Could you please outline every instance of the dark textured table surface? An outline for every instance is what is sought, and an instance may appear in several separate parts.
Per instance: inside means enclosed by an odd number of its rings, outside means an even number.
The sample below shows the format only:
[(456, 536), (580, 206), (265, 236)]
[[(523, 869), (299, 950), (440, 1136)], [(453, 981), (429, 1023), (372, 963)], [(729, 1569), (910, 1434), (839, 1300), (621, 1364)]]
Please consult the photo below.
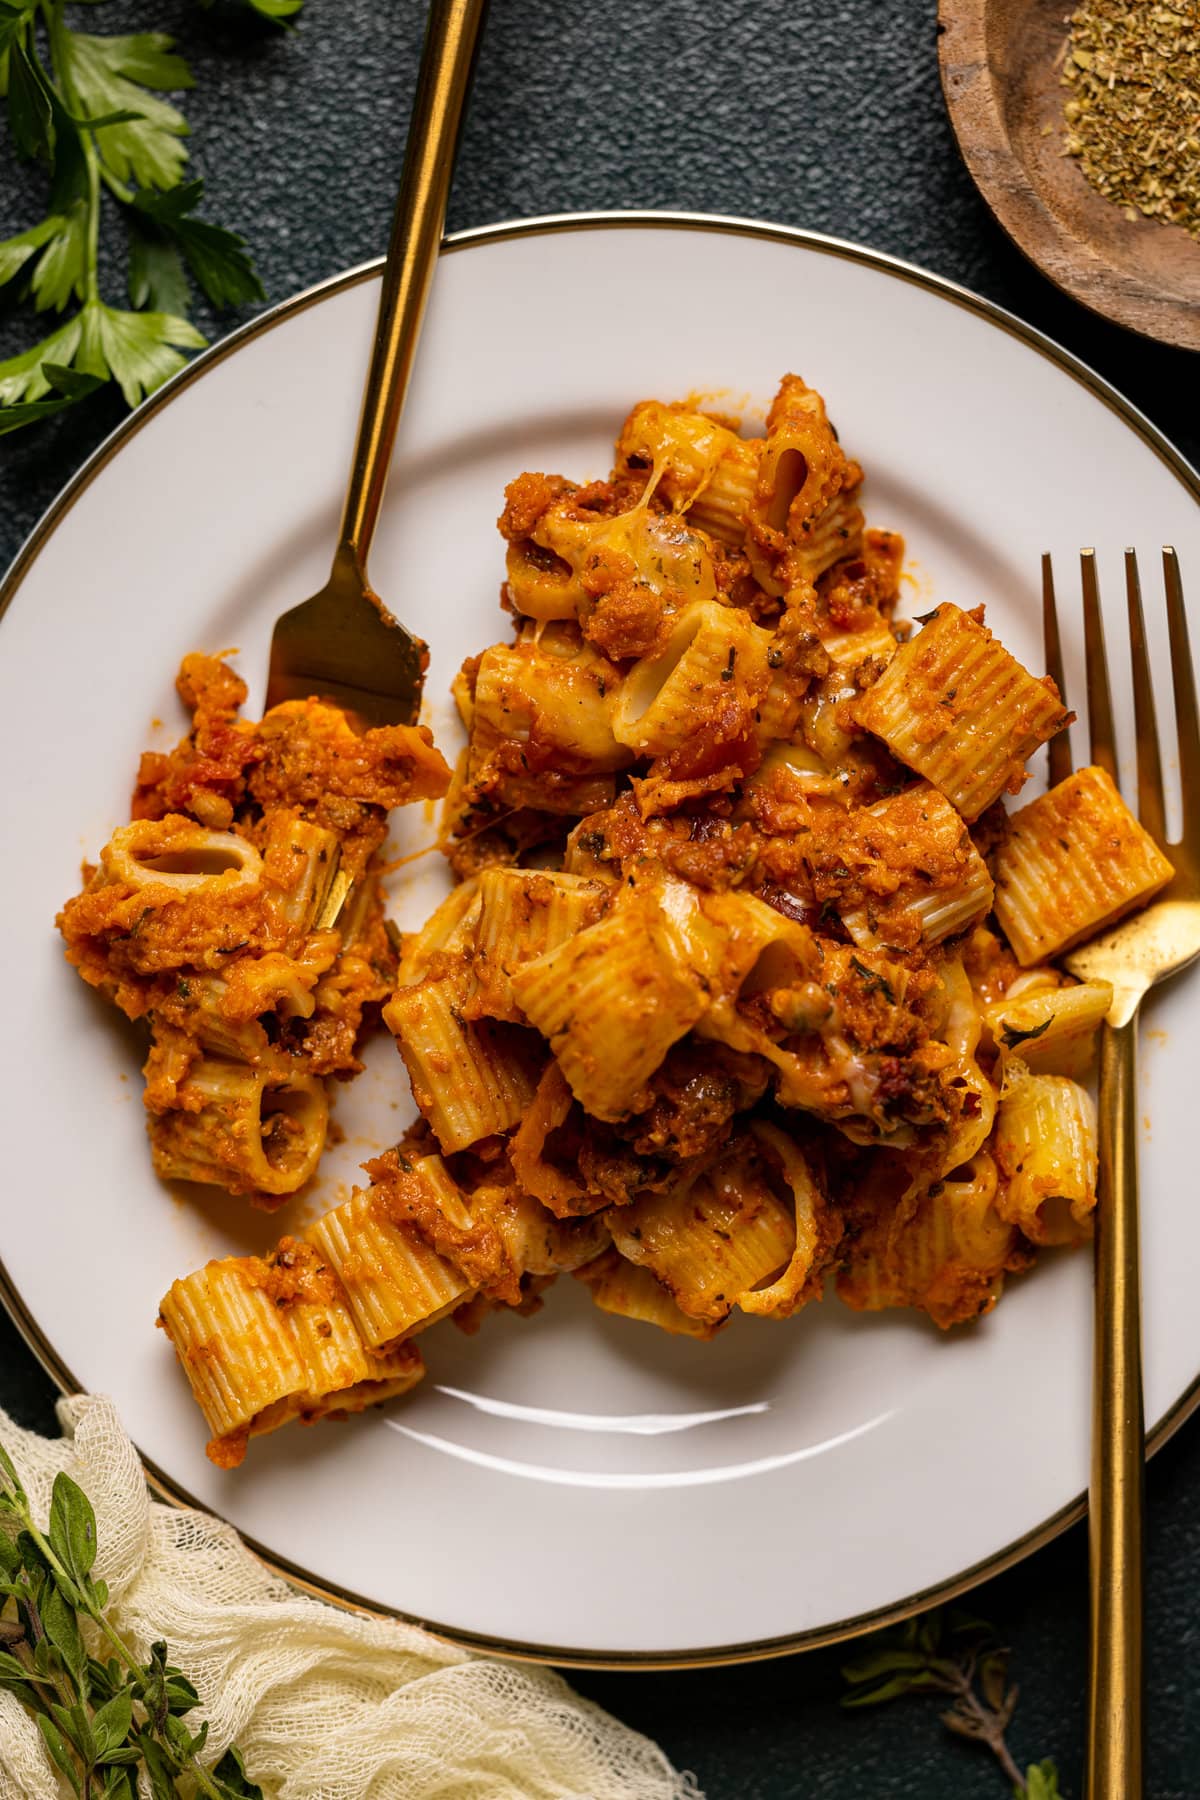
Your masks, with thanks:
[[(578, 208), (660, 207), (742, 214), (816, 229), (903, 256), (982, 292), (1058, 338), (1119, 387), (1195, 461), (1200, 459), (1198, 360), (1136, 339), (1082, 311), (1028, 266), (995, 226), (960, 164), (938, 88), (933, 0), (716, 0), (493, 1), (450, 208), (453, 227)], [(184, 0), (114, 0), (86, 28), (172, 30), (198, 76), (187, 102), (194, 167), (208, 182), (206, 212), (249, 237), (272, 301), (383, 249), (415, 69), (422, 8), (413, 0), (308, 0), (299, 32), (280, 34), (226, 0), (207, 11)], [(659, 1740), (677, 1763), (695, 1770), (710, 1800), (1002, 1795), (1006, 1785), (986, 1756), (941, 1732), (935, 1702), (916, 1699), (858, 1715), (841, 1712), (837, 1650), (734, 1669), (672, 1674), (578, 1675), (578, 1687)], [(1148, 1794), (1161, 1800), (1200, 1796), (1200, 1632), (1194, 1595), (1200, 1578), (1200, 1424), (1192, 1423), (1161, 1452), (1149, 1470)], [(1012, 1646), (1022, 1696), (1010, 1737), (1019, 1762), (1054, 1754), (1068, 1794), (1080, 1795), (1085, 1666), (1086, 1542), (1079, 1527), (972, 1598)], [(105, 394), (85, 408), (0, 442), (0, 564), (5, 563), (58, 489), (122, 414)], [(0, 1402), (25, 1423), (52, 1430), (52, 1387), (6, 1321), (0, 1319)], [(0, 238), (40, 218), (38, 177), (14, 173), (7, 146), (0, 167)], [(27, 342), (28, 319), (0, 318), (0, 345)], [(201, 326), (214, 337), (236, 321), (202, 313)]]

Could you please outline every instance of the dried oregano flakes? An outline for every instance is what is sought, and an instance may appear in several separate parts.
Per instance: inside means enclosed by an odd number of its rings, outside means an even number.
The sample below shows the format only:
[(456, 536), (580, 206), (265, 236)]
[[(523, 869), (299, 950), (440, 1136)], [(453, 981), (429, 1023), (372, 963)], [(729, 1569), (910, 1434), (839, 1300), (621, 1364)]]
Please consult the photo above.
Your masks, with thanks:
[(1168, 5), (1145, 0), (1086, 0), (1071, 16), (1062, 80), (1073, 92), (1065, 105), (1066, 153), (1078, 158), (1084, 176), (1099, 193), (1121, 207), (1130, 219), (1143, 215), (1179, 225), (1200, 237), (1200, 0)]

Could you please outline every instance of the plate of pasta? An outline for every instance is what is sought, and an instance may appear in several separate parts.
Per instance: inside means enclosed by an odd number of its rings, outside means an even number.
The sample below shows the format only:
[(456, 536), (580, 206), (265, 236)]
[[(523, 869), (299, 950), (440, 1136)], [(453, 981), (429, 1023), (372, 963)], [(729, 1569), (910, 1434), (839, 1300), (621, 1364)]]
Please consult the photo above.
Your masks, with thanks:
[[(416, 1618), (463, 1642), (565, 1662), (702, 1662), (826, 1642), (960, 1590), (1036, 1545), (1078, 1513), (1087, 1470), (1090, 1255), (1096, 1172), (1090, 1058), (1112, 993), (1064, 970), (1069, 950), (1162, 890), (1172, 868), (1095, 767), (1046, 790), (1044, 746), (1074, 718), (1041, 664), (1037, 559), (1092, 543), (1114, 578), (1124, 544), (1195, 546), (1197, 478), (1144, 420), (1072, 358), (980, 300), (875, 254), (783, 229), (660, 214), (500, 226), (452, 240), (441, 264), (371, 571), (378, 590), (431, 647), (420, 725), (366, 729), (317, 696), (259, 713), (272, 620), (317, 581), (335, 523), (377, 277), (360, 269), (275, 310), (204, 357), (119, 430), (51, 511), (5, 583), (0, 720), (12, 771), (38, 742), (37, 780), (7, 784), (10, 841), (21, 846), (9, 983), (25, 1046), (4, 1086), (11, 1195), (2, 1240), (4, 1300), (62, 1385), (110, 1392), (163, 1491), (227, 1516), (264, 1555), (323, 1593)], [(1184, 987), (1155, 999), (1145, 1034), (1143, 1167), (1147, 1414), (1160, 1440), (1195, 1403), (1200, 1331), (1175, 1270), (1200, 1254), (1200, 1222), (1173, 1178), (1186, 1156), (1186, 1070), (1200, 1032)], [(52, 730), (31, 698), (52, 658), (59, 677)], [(636, 310), (612, 307), (616, 269), (636, 280)], [(1067, 690), (1080, 693), (1081, 644), (1066, 641)]]

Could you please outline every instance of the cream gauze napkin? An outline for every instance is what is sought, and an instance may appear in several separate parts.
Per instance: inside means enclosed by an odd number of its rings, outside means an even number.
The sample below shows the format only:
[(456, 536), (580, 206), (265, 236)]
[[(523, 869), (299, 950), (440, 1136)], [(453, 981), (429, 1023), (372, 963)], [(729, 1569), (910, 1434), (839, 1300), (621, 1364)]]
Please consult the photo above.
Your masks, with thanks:
[[(55, 1473), (66, 1469), (95, 1506), (99, 1552), (95, 1572), (109, 1584), (114, 1622), (144, 1656), (160, 1637), (199, 1691), (214, 1761), (234, 1741), (243, 1752), (248, 1773), (272, 1800), (661, 1800), (703, 1800), (691, 1776), (677, 1774), (657, 1747), (576, 1694), (551, 1670), (489, 1660), (457, 1650), (406, 1624), (350, 1614), (302, 1595), (264, 1567), (242, 1544), (234, 1529), (200, 1512), (177, 1509), (150, 1499), (137, 1456), (109, 1399), (82, 1395), (59, 1404), (64, 1437), (53, 1442), (21, 1429), (0, 1412), (0, 1438), (14, 1459), (38, 1518), (45, 1522)], [(30, 1718), (11, 1695), (0, 1690), (0, 1800), (47, 1800), (66, 1793)]]

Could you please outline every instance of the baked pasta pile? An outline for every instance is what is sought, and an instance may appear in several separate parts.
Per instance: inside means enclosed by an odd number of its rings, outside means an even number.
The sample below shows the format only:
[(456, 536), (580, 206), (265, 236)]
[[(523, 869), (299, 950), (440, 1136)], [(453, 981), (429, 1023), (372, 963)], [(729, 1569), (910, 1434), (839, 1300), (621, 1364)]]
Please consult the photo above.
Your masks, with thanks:
[[(530, 1310), (557, 1274), (574, 1273), (602, 1309), (699, 1339), (713, 1336), (735, 1312), (783, 1319), (832, 1286), (854, 1308), (916, 1307), (945, 1327), (983, 1314), (1039, 1247), (1081, 1240), (1095, 1203), (1095, 1121), (1084, 1078), (1093, 1035), (1113, 998), (1106, 983), (1073, 981), (1050, 960), (1156, 893), (1172, 871), (1101, 770), (1089, 767), (1009, 817), (1032, 754), (1070, 721), (1052, 681), (1032, 675), (990, 634), (981, 612), (942, 603), (914, 628), (895, 620), (904, 545), (895, 533), (865, 526), (859, 466), (840, 445), (819, 393), (787, 376), (758, 439), (687, 405), (638, 404), (622, 429), (610, 478), (581, 485), (542, 472), (519, 475), (505, 497), (507, 639), (466, 662), (455, 689), (469, 739), (447, 797), (444, 846), (458, 885), (422, 930), (405, 941), (386, 1009), (421, 1118), (400, 1145), (367, 1167), (370, 1184), (266, 1259), (228, 1258), (173, 1284), (161, 1315), (211, 1426), (216, 1461), (239, 1462), (250, 1435), (407, 1387), (421, 1371), (413, 1335), (448, 1314), (470, 1329), (496, 1306)], [(202, 1071), (238, 1046), (203, 1036), (210, 1015), (257, 1031), (263, 1019), (231, 970), (173, 947), (203, 940), (167, 924), (109, 853), (95, 884), (65, 917), (82, 970), (156, 1018), (150, 1093), (163, 1098), (158, 1155), (168, 1171), (215, 1165)], [(335, 954), (316, 900), (281, 943), (254, 917), (221, 927), (263, 963), (283, 950), (293, 974), (270, 1046), (318, 1045), (305, 1079), (349, 1067), (362, 981), (373, 998), (390, 979), (373, 890), (356, 886), (369, 951), (349, 970), (355, 935)], [(313, 807), (339, 726), (316, 708), (281, 768), (294, 771), (319, 744), (321, 776), (306, 792), (306, 827), (334, 836), (358, 883), (361, 824)], [(240, 801), (219, 821), (174, 798), (189, 756), (147, 772), (138, 815), (195, 832), (228, 831)], [(291, 791), (283, 825), (263, 805), (222, 877), (235, 897), (251, 852), (274, 872), (294, 835)], [(379, 805), (438, 785), (432, 753), (422, 744), (396, 784), (369, 787)], [(179, 1010), (181, 965), (228, 997)]]
[(58, 919), (72, 964), (131, 1019), (149, 1019), (151, 1048), (144, 1070), (151, 1150), (160, 1176), (219, 1184), (268, 1210), (279, 1205), (313, 1174), (324, 1147), (329, 1116), (325, 1077), (354, 1075), (364, 1008), (378, 1007), (391, 991), (397, 960), (384, 920), (377, 865), (390, 807), (443, 794), (450, 774), (425, 729), (404, 727), (356, 733), (340, 710), (312, 701), (278, 705), (257, 724), (238, 716), (248, 690), (226, 663), (193, 654), (185, 659), (176, 686), (194, 718), (191, 733), (172, 753), (142, 755), (129, 825), (117, 830)]

